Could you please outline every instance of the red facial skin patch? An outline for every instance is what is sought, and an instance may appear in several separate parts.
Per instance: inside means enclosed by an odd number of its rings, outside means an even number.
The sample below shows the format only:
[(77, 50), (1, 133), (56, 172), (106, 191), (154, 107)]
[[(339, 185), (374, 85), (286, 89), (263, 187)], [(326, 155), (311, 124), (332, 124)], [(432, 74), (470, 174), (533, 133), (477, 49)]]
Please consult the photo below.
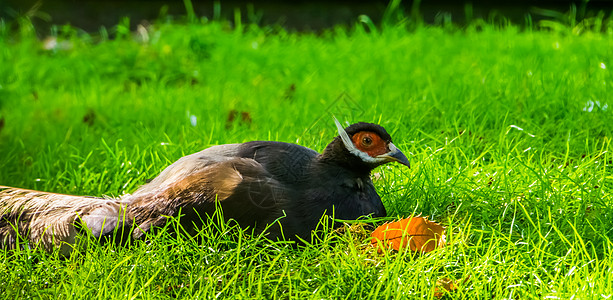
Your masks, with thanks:
[(363, 152), (367, 153), (369, 156), (374, 157), (387, 153), (388, 151), (386, 144), (376, 133), (367, 131), (358, 132), (352, 136), (352, 141), (356, 148)]

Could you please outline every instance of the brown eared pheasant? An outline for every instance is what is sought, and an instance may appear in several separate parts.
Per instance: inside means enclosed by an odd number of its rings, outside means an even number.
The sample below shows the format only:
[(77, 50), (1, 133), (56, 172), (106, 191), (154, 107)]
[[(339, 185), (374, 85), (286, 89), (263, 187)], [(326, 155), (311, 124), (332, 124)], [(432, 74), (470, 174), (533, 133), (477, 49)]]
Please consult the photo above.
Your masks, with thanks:
[(269, 238), (308, 239), (323, 215), (333, 215), (336, 219), (353, 220), (363, 216), (381, 217), (387, 214), (370, 178), (370, 173), (376, 166), (395, 161), (409, 167), (409, 160), (392, 142), (390, 135), (379, 125), (360, 122), (344, 128), (335, 120), (339, 135), (332, 140), (322, 153), (294, 144), (269, 141), (255, 141), (238, 144), (217, 145), (181, 158), (162, 171), (160, 175), (131, 194), (113, 199), (66, 195), (0, 186), (0, 248), (10, 249), (18, 247), (18, 241), (25, 240), (32, 248), (38, 244), (48, 251), (58, 247), (63, 254), (69, 254), (79, 235), (87, 232), (102, 241), (125, 241), (128, 237), (141, 240), (151, 228), (164, 227), (169, 217), (178, 217), (183, 228), (192, 233), (220, 207), (225, 220), (233, 219), (242, 227), (250, 227), (256, 232), (266, 231)]

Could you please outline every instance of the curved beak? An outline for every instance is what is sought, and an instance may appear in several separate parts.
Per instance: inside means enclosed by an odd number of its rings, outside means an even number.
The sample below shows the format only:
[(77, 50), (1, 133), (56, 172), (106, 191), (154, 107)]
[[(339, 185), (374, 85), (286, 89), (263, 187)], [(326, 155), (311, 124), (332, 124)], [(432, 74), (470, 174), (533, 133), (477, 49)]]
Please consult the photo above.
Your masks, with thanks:
[(395, 161), (400, 163), (410, 168), (410, 164), (407, 157), (392, 143), (390, 143), (389, 146), (390, 152), (377, 156), (378, 157), (387, 159), (389, 161)]

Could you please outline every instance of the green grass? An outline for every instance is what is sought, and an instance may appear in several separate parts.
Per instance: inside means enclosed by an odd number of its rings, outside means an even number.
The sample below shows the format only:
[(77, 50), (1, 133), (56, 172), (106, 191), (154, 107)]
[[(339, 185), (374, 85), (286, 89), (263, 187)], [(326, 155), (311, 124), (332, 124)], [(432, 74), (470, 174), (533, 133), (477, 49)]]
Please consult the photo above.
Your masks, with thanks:
[[(156, 22), (148, 33), (149, 41), (141, 42), (125, 29), (127, 19), (117, 27), (117, 39), (105, 39), (106, 31), (87, 35), (69, 27), (58, 27), (57, 40), (69, 43), (70, 49), (43, 50), (28, 22), (0, 25), (0, 117), (5, 121), (0, 133), (0, 184), (63, 193), (116, 196), (129, 193), (178, 158), (212, 145), (261, 139), (292, 142), (320, 150), (336, 135), (331, 115), (348, 122), (367, 121), (382, 124), (413, 163), (411, 170), (393, 164), (376, 170), (375, 184), (392, 218), (422, 214), (448, 226), (449, 246), (419, 257), (406, 252), (381, 255), (368, 246), (368, 231), (357, 225), (341, 232), (325, 230), (321, 243), (299, 247), (242, 234), (228, 236), (229, 227), (205, 228), (196, 238), (166, 236), (165, 232), (126, 248), (95, 245), (67, 259), (35, 249), (10, 252), (0, 250), (0, 289), (5, 299), (26, 298), (347, 298), (433, 298), (437, 279), (456, 279), (458, 288), (446, 298), (599, 298), (613, 295), (613, 145), (613, 105), (611, 101), (613, 29), (602, 17), (599, 22), (568, 25), (544, 22), (550, 30), (489, 25), (478, 20), (465, 27), (415, 25), (386, 27), (372, 31), (366, 23), (316, 34), (291, 33), (275, 27), (244, 25), (237, 31), (224, 22)], [(252, 122), (226, 122), (231, 110), (248, 113)]]

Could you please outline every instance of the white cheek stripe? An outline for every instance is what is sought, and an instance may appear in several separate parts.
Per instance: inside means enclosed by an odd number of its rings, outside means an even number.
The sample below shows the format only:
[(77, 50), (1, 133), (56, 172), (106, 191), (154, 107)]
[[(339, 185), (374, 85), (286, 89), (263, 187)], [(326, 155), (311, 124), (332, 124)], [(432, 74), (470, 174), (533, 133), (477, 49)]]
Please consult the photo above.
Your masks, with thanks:
[[(348, 135), (345, 130), (337, 119), (333, 116), (338, 132), (338, 133), (342, 140), (345, 146), (349, 152), (358, 157), (362, 160), (369, 163), (376, 163), (385, 162), (387, 159), (380, 157), (372, 157), (366, 153), (359, 150), (353, 143), (351, 139)], [(392, 147), (396, 147), (390, 143), (390, 149), (393, 151)]]
[(389, 143), (388, 148), (391, 150), (386, 154), (393, 153), (394, 153), (398, 151), (398, 149), (393, 143)]

